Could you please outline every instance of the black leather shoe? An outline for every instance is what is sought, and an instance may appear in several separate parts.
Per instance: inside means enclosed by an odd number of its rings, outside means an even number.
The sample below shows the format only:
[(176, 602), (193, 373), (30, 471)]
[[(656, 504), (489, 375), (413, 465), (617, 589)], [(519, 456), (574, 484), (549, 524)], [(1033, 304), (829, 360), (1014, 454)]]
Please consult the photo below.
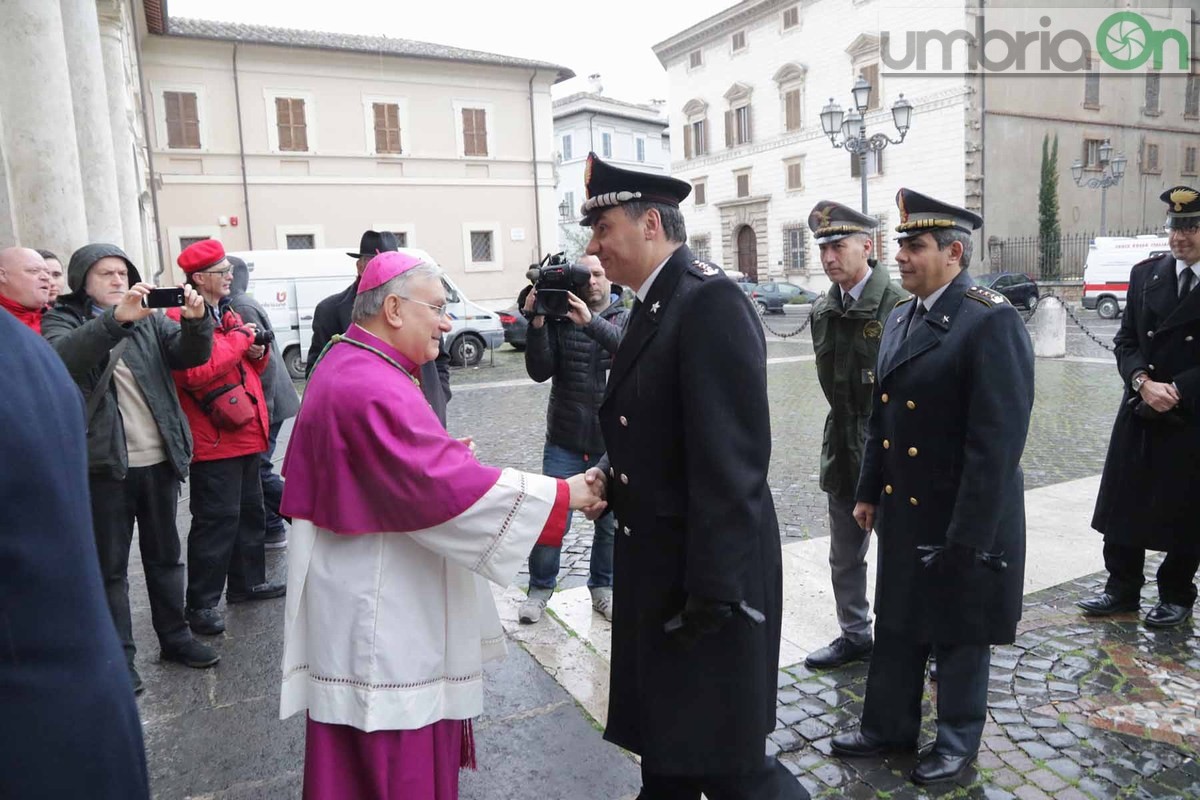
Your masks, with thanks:
[(876, 756), (894, 752), (910, 751), (916, 749), (916, 743), (879, 742), (862, 733), (861, 729), (852, 732), (836, 735), (831, 741), (831, 751), (837, 756), (854, 758)]
[(223, 616), (216, 608), (202, 608), (200, 609), (187, 609), (185, 615), (190, 628), (193, 633), (205, 635), (216, 635), (224, 632), (226, 628)]
[(834, 640), (831, 644), (808, 655), (803, 663), (809, 668), (826, 669), (838, 667), (870, 656), (873, 648), (873, 641), (854, 642), (843, 635)]
[(1104, 592), (1097, 596), (1075, 602), (1078, 607), (1083, 610), (1085, 616), (1107, 616), (1119, 613), (1134, 612), (1138, 611), (1140, 606), (1140, 597), (1135, 595), (1131, 597), (1120, 597)]
[(254, 586), (248, 590), (239, 592), (227, 591), (226, 596), (226, 604), (232, 604), (277, 598), (286, 595), (286, 583), (281, 582), (273, 583), (268, 582)]
[(193, 668), (210, 668), (220, 661), (220, 656), (212, 648), (189, 637), (186, 641), (166, 647), (162, 647), (160, 654), (160, 660), (180, 663)]
[(953, 780), (960, 776), (969, 769), (978, 754), (958, 755), (942, 753), (932, 750), (920, 759), (917, 765), (910, 774), (911, 780), (918, 785), (922, 785)]
[(1193, 611), (1191, 606), (1185, 606), (1159, 602), (1145, 617), (1144, 622), (1147, 627), (1158, 628), (1166, 628), (1178, 626), (1192, 618)]

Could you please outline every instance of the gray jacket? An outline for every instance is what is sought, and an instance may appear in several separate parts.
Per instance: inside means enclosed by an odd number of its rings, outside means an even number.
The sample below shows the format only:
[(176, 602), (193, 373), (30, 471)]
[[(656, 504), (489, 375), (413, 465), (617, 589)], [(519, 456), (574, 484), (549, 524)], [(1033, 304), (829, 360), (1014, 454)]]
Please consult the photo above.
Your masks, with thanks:
[[(269, 363), (260, 377), (267, 405), (269, 423), (273, 426), (297, 415), (301, 400), (288, 373), (279, 348), (273, 342), (269, 348)], [(245, 262), (235, 257), (228, 257), (232, 270), (232, 285), (229, 300), (230, 305), (246, 323), (254, 323), (260, 331), (273, 330), (267, 313), (255, 299), (247, 293), (249, 272)]]
[[(42, 333), (63, 360), (70, 375), (88, 400), (107, 366), (110, 351), (122, 340), (130, 339), (122, 357), (141, 389), (162, 437), (170, 464), (180, 479), (186, 478), (192, 454), (192, 441), (189, 425), (180, 406), (171, 370), (200, 366), (211, 356), (213, 325), (209, 316), (176, 324), (161, 312), (133, 323), (118, 323), (111, 308), (94, 317), (84, 288), (88, 269), (107, 255), (122, 258), (128, 264), (130, 285), (141, 280), (138, 272), (119, 247), (97, 243), (79, 249), (72, 255), (68, 268), (68, 284), (72, 294), (61, 296), (57, 305), (43, 317)], [(111, 380), (87, 428), (89, 472), (120, 480), (124, 478), (128, 469), (125, 433), (118, 403), (115, 381)]]

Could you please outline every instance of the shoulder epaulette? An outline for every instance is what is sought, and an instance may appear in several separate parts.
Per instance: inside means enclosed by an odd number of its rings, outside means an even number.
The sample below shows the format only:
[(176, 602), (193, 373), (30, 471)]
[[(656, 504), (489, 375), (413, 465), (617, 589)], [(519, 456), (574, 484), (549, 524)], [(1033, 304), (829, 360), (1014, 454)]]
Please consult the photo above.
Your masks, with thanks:
[(911, 301), (915, 299), (915, 295), (909, 295), (896, 302), (895, 306), (898, 307), (903, 305), (906, 303)]
[[(1168, 256), (1172, 255), (1168, 252), (1166, 253), (1159, 253), (1148, 257), (1140, 261), (1135, 263), (1131, 269), (1144, 265), (1156, 263), (1164, 258), (1164, 256)], [(1175, 260), (1172, 256), (1171, 261)]]
[(1001, 305), (1008, 303), (1007, 298), (1003, 295), (990, 289), (976, 285), (968, 288), (965, 294), (970, 298), (989, 306)]
[(707, 262), (697, 259), (691, 262), (692, 268), (701, 275), (705, 277), (711, 277), (720, 274), (721, 270), (717, 267)]

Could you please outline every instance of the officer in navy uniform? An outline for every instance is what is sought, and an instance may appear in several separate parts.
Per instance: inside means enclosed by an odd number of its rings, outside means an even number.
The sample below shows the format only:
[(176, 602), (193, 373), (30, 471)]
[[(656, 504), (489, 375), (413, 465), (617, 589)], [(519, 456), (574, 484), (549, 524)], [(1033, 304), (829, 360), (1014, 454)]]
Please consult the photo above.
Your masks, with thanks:
[(898, 262), (902, 287), (915, 295), (899, 303), (887, 320), (881, 342), (873, 404), (854, 513), (862, 528), (877, 530), (876, 631), (860, 729), (833, 737), (832, 752), (845, 757), (875, 756), (891, 750), (915, 750), (920, 724), (925, 662), (932, 650), (938, 661), (937, 739), (909, 775), (916, 784), (956, 779), (975, 759), (986, 718), (990, 645), (1013, 643), (1021, 614), (1025, 552), (1024, 486), (1020, 466), (1034, 395), (1032, 345), (1020, 316), (999, 293), (975, 286), (968, 272), (972, 232), (983, 224), (979, 215), (903, 188), (896, 195), (900, 213)]
[(612, 167), (591, 153), (587, 161), (582, 224), (593, 229), (586, 253), (598, 256), (610, 278), (638, 294), (613, 366), (599, 414), (608, 453), (588, 475), (603, 482), (618, 522), (614, 554), (614, 606), (610, 695), (605, 739), (642, 756), (642, 800), (698, 800), (702, 791), (712, 800), (807, 798), (808, 794), (775, 757), (764, 757), (767, 735), (774, 730), (782, 596), (781, 552), (778, 525), (767, 479), (771, 446), (764, 335), (754, 310), (737, 284), (717, 269), (693, 260), (679, 204), (691, 191), (686, 181)]
[(1171, 254), (1145, 260), (1133, 267), (1121, 326), (1115, 338), (1117, 364), (1125, 389), (1112, 433), (1092, 526), (1104, 534), (1104, 556), (1109, 578), (1102, 594), (1077, 603), (1089, 617), (1139, 610), (1146, 549), (1167, 552), (1157, 572), (1158, 602), (1143, 620), (1150, 628), (1169, 628), (1188, 622), (1198, 592), (1193, 582), (1200, 562), (1200, 491), (1200, 307), (1200, 292), (1193, 291), (1200, 277), (1200, 189), (1178, 185), (1160, 195), (1166, 204)]

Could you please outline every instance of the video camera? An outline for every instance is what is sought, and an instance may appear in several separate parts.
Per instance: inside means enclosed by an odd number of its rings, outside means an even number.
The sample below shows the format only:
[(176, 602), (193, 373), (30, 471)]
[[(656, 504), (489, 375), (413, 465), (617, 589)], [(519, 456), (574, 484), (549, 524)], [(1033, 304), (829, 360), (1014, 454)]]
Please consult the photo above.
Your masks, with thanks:
[(255, 345), (263, 346), (271, 344), (275, 339), (275, 335), (272, 330), (262, 329), (258, 329), (255, 335), (253, 343)]
[[(532, 265), (526, 274), (537, 294), (532, 314), (526, 314), (527, 317), (543, 315), (548, 319), (567, 319), (571, 308), (566, 293), (571, 292), (580, 297), (581, 290), (588, 285), (591, 277), (590, 270), (586, 267), (568, 262), (561, 253), (548, 255), (538, 264)], [(523, 309), (524, 301), (529, 291), (528, 287), (519, 298), (518, 307)]]

